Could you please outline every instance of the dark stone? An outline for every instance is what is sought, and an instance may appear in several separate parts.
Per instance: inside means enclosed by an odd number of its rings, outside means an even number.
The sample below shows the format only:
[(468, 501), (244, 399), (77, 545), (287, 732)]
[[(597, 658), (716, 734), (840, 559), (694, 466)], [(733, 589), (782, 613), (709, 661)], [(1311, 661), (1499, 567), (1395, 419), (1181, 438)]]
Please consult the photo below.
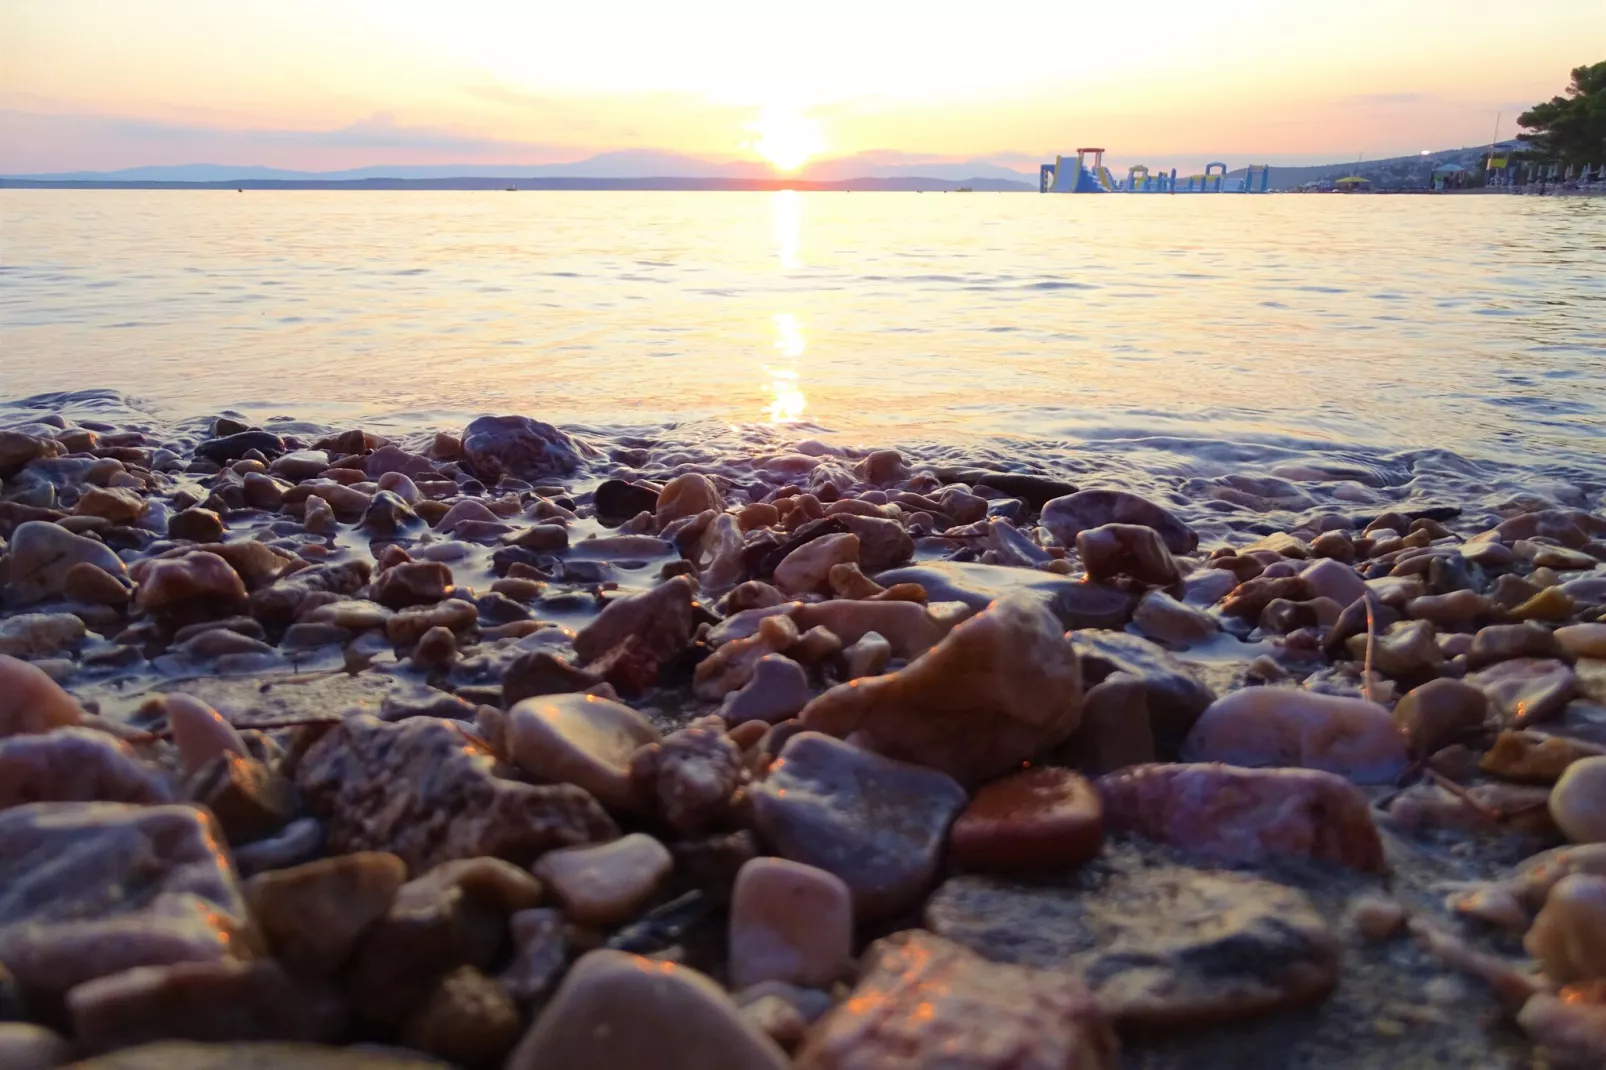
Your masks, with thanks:
[(255, 450), (270, 458), (276, 457), (286, 452), (286, 446), (282, 438), (269, 432), (260, 430), (249, 430), (206, 441), (197, 446), (195, 452), (196, 456), (220, 464), (226, 464), (243, 458), (250, 451)]
[(376, 536), (393, 536), (406, 530), (422, 527), (423, 523), (406, 501), (392, 491), (381, 490), (374, 495), (360, 522), (363, 529)]
[(658, 491), (639, 483), (630, 483), (617, 479), (608, 479), (599, 485), (594, 494), (594, 501), (597, 517), (605, 522), (623, 522), (644, 511), (651, 513), (656, 510)]
[(507, 709), (523, 699), (551, 694), (581, 692), (602, 682), (602, 677), (575, 667), (550, 651), (529, 651), (518, 655), (508, 666), (502, 680), (502, 706)]
[(1112, 490), (1086, 490), (1052, 500), (1044, 505), (1040, 521), (1062, 545), (1072, 546), (1079, 531), (1112, 523), (1134, 524), (1150, 527), (1159, 532), (1171, 552), (1179, 554), (1191, 553), (1198, 546), (1198, 536), (1193, 530), (1165, 508), (1129, 492)]
[(1123, 632), (1090, 629), (1074, 632), (1070, 638), (1082, 664), (1085, 687), (1092, 688), (1114, 672), (1124, 672), (1142, 681), (1145, 686), (1155, 747), (1163, 753), (1175, 753), (1195, 722), (1216, 697), (1208, 687), (1195, 678), (1185, 663), (1154, 642)]
[(493, 484), (505, 474), (524, 479), (537, 479), (548, 476), (568, 474), (580, 466), (581, 459), (573, 440), (555, 427), (523, 416), (483, 416), (470, 423), (461, 438), (465, 467), (481, 480)]
[(193, 507), (176, 513), (169, 519), (168, 534), (170, 538), (202, 543), (216, 542), (221, 540), (225, 526), (218, 513), (208, 509)]
[(343, 1048), (312, 1044), (279, 1042), (211, 1044), (180, 1041), (169, 1041), (129, 1048), (73, 1064), (74, 1070), (291, 1070), (445, 1070), (446, 1064), (427, 1059), (418, 1053), (375, 1049)]
[(1055, 478), (1025, 473), (1008, 473), (968, 468), (938, 468), (935, 474), (943, 483), (967, 483), (975, 487), (987, 486), (1025, 501), (1034, 509), (1039, 509), (1051, 499), (1076, 493), (1078, 488), (1072, 484)]

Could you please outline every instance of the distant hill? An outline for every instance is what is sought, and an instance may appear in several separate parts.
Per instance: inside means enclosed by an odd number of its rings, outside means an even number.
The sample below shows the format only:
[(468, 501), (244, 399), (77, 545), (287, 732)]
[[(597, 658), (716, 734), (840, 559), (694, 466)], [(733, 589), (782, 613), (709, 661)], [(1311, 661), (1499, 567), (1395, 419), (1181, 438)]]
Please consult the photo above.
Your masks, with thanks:
[[(1374, 188), (1385, 189), (1425, 188), (1431, 185), (1432, 170), (1455, 163), (1472, 171), (1480, 170), (1488, 145), (1382, 159), (1298, 167), (1271, 166), (1268, 187), (1274, 190), (1288, 190), (1311, 184), (1331, 182), (1339, 178), (1353, 175), (1368, 179)], [(1499, 148), (1509, 150), (1520, 148), (1522, 143), (1513, 140), (1499, 143)], [(1230, 178), (1242, 178), (1247, 170), (1242, 168), (1228, 173)]]
[(423, 179), (375, 178), (339, 181), (245, 178), (222, 181), (177, 181), (46, 178), (0, 178), (0, 188), (91, 189), (256, 190), (473, 190), (496, 191), (512, 188), (523, 191), (548, 190), (768, 191), (779, 190), (865, 192), (948, 192), (964, 188), (980, 192), (1027, 192), (1036, 188), (1029, 183), (978, 177), (961, 181), (923, 178), (858, 178), (835, 181), (804, 181), (770, 178), (519, 178), (515, 177)]

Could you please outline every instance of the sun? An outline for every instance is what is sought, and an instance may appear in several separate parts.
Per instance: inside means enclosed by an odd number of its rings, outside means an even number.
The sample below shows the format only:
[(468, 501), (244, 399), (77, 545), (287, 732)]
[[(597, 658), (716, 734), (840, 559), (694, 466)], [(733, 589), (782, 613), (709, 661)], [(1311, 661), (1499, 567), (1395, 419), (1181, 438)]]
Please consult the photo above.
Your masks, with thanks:
[(785, 172), (795, 171), (824, 148), (824, 140), (819, 124), (799, 111), (788, 109), (771, 108), (766, 110), (751, 127), (759, 136), (753, 147), (756, 152), (770, 162), (777, 170)]

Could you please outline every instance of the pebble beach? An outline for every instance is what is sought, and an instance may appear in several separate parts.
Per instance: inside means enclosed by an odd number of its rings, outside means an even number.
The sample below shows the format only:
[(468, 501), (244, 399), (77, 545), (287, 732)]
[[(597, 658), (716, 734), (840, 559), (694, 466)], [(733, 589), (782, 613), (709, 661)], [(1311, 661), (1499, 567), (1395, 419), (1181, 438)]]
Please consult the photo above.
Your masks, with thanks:
[(603, 435), (506, 412), (405, 434), (221, 413), (189, 421), (99, 417), (68, 396), (10, 405), (0, 444), (0, 1066), (97, 1068), (394, 1067), (842, 1068), (1596, 1067), (1606, 1056), (1606, 483), (1579, 469), (1516, 489), (1462, 466), (1451, 483), (1387, 483), (1350, 471), (1227, 472), (1208, 485), (1131, 481), (1013, 459), (980, 463), (798, 437), (732, 450), (668, 435)]

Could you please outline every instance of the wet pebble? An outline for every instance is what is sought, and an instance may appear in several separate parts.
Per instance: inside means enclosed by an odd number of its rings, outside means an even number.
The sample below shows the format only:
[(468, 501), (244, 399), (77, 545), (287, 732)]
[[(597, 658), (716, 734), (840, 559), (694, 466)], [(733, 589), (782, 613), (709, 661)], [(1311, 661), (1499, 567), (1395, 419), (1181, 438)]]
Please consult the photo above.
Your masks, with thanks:
[(1244, 766), (1293, 766), (1335, 772), (1359, 783), (1387, 783), (1397, 776), (1407, 761), (1405, 745), (1387, 708), (1364, 699), (1322, 694), (1285, 687), (1259, 687), (1241, 690), (1219, 699), (1199, 717), (1183, 747), (1184, 759), (1193, 762), (1224, 762)]
[(1083, 863), (1098, 853), (1103, 841), (1103, 809), (1098, 793), (1086, 779), (1067, 769), (1047, 767), (1014, 773), (981, 788), (956, 820), (950, 834), (950, 854), (955, 864), (968, 871), (1007, 872), (1061, 869)]
[(741, 988), (764, 981), (779, 981), (802, 986), (827, 987), (847, 971), (852, 950), (853, 918), (851, 891), (839, 877), (815, 867), (779, 858), (757, 858), (746, 863), (738, 873), (732, 895), (728, 940), (731, 987)]

